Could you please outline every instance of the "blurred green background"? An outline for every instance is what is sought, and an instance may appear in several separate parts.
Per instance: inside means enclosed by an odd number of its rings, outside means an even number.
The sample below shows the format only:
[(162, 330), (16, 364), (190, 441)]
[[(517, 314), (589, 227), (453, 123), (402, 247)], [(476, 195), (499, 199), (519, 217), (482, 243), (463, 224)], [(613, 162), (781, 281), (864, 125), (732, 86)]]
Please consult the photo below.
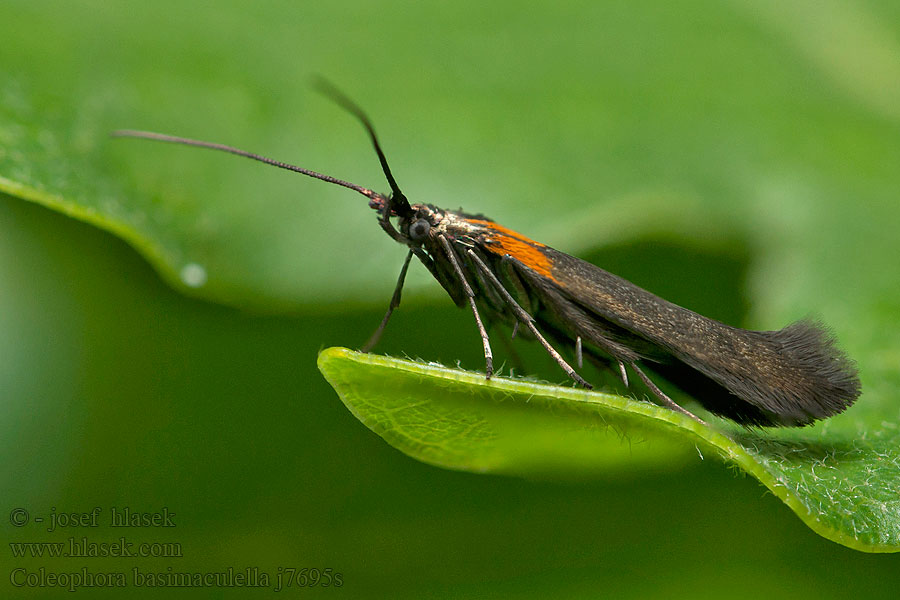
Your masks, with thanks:
[[(384, 236), (362, 199), (345, 190), (209, 152), (105, 138), (114, 127), (146, 128), (233, 144), (379, 189), (387, 188), (360, 125), (308, 89), (310, 76), (323, 73), (360, 102), (373, 117), (398, 180), (410, 199), (485, 213), (525, 234), (596, 262), (674, 301), (732, 324), (773, 329), (812, 310), (833, 326), (852, 356), (876, 347), (885, 370), (897, 362), (894, 335), (871, 324), (896, 322), (900, 79), (900, 12), (889, 2), (495, 3), (238, 3), (79, 3), (6, 0), (0, 7), (0, 170), (7, 190), (99, 224), (131, 242), (13, 196), (0, 194), (0, 379), (3, 511), (24, 507), (34, 516), (117, 507), (176, 513), (176, 529), (126, 531), (133, 541), (181, 542), (184, 556), (176, 559), (19, 559), (0, 552), (2, 593), (36, 597), (68, 591), (12, 587), (7, 576), (14, 568), (55, 571), (220, 571), (226, 569), (330, 568), (344, 576), (341, 590), (289, 590), (366, 597), (779, 597), (894, 596), (899, 576), (895, 557), (861, 554), (820, 538), (758, 484), (709, 459), (636, 471), (625, 465), (599, 482), (541, 482), (449, 472), (420, 464), (396, 452), (352, 417), (315, 369), (316, 351), (330, 345), (360, 346), (382, 316), (405, 252)], [(378, 351), (482, 369), (475, 328), (419, 267)], [(11, 541), (116, 540), (120, 532), (106, 528), (47, 533), (33, 523), (16, 529), (4, 518), (4, 538)], [(553, 381), (562, 379), (539, 351), (520, 346), (531, 371)], [(184, 268), (199, 264), (208, 279), (198, 288), (184, 284)], [(185, 591), (185, 595), (220, 597), (222, 589)], [(148, 594), (131, 586), (108, 596)]]

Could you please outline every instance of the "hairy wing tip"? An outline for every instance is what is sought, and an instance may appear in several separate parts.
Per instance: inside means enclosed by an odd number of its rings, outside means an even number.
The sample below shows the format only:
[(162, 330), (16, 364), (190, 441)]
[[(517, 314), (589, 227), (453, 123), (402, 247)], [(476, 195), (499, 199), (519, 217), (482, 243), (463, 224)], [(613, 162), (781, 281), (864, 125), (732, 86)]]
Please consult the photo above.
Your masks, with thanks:
[(772, 339), (789, 361), (797, 376), (790, 390), (795, 402), (796, 410), (786, 411), (782, 416), (784, 424), (801, 426), (841, 413), (852, 405), (861, 394), (861, 385), (856, 364), (837, 345), (833, 333), (821, 322), (810, 319), (804, 319), (773, 333)]

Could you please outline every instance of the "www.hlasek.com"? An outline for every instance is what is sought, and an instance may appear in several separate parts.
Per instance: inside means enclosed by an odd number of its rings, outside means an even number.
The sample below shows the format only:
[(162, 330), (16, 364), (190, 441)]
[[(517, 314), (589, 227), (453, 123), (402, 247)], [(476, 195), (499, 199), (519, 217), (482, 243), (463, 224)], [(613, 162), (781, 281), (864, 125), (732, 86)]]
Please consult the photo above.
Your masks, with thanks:
[(257, 588), (270, 588), (277, 592), (290, 588), (334, 587), (338, 588), (344, 585), (343, 574), (332, 569), (279, 567), (274, 576), (257, 567), (248, 567), (241, 569), (230, 567), (221, 571), (205, 572), (176, 571), (170, 566), (164, 571), (150, 571), (135, 567), (126, 571), (95, 572), (83, 567), (78, 571), (58, 572), (41, 567), (35, 570), (18, 567), (10, 572), (10, 583), (17, 588), (59, 588), (74, 592), (83, 588), (136, 587), (159, 588), (234, 588), (238, 587)]
[(54, 542), (9, 542), (10, 552), (14, 558), (173, 558), (180, 558), (184, 556), (181, 542), (132, 542), (123, 536), (112, 542), (104, 542), (91, 541), (86, 536), (80, 537), (69, 537), (66, 541)]

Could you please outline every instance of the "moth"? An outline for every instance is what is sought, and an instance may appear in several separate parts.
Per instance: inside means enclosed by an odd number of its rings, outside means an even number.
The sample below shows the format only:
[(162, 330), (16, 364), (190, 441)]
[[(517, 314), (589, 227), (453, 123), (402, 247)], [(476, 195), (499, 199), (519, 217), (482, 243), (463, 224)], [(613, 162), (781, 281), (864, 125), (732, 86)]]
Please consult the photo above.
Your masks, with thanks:
[(330, 85), (323, 83), (324, 92), (363, 123), (373, 145), (392, 193), (383, 194), (343, 180), (225, 145), (145, 131), (118, 130), (112, 136), (149, 139), (228, 152), (354, 190), (368, 199), (369, 207), (378, 213), (378, 223), (387, 235), (408, 249), (388, 310), (363, 351), (373, 348), (401, 300), (401, 293), (412, 257), (420, 260), (457, 305), (471, 311), (482, 343), (488, 380), (493, 375), (493, 358), (487, 325), (503, 323), (537, 341), (573, 381), (586, 388), (592, 387), (556, 348), (573, 348), (579, 367), (585, 355), (596, 363), (616, 370), (627, 388), (629, 370), (638, 377), (662, 404), (703, 424), (702, 420), (675, 402), (655, 384), (646, 371), (651, 371), (695, 398), (707, 411), (746, 426), (803, 426), (839, 413), (853, 405), (862, 388), (855, 365), (837, 346), (829, 331), (820, 323), (805, 319), (774, 331), (753, 331), (729, 326), (667, 301), (612, 273), (524, 236), (484, 216), (410, 202), (396, 183), (370, 120), (358, 106)]

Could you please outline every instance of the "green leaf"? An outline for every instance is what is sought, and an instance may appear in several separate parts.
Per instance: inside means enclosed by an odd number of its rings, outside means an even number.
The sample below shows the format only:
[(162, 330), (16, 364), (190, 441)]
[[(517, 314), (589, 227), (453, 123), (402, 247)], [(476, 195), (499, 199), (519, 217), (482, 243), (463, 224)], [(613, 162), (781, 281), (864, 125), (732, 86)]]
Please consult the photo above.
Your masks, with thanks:
[(423, 462), (451, 469), (544, 478), (603, 476), (622, 469), (640, 469), (716, 455), (754, 476), (820, 535), (849, 547), (868, 552), (900, 552), (900, 438), (895, 427), (876, 437), (825, 434), (822, 426), (795, 431), (770, 429), (763, 433), (749, 432), (713, 418), (707, 428), (683, 415), (649, 403), (608, 394), (499, 378), (488, 381), (478, 374), (331, 347), (319, 353), (319, 368), (351, 412), (363, 423), (397, 449)]

